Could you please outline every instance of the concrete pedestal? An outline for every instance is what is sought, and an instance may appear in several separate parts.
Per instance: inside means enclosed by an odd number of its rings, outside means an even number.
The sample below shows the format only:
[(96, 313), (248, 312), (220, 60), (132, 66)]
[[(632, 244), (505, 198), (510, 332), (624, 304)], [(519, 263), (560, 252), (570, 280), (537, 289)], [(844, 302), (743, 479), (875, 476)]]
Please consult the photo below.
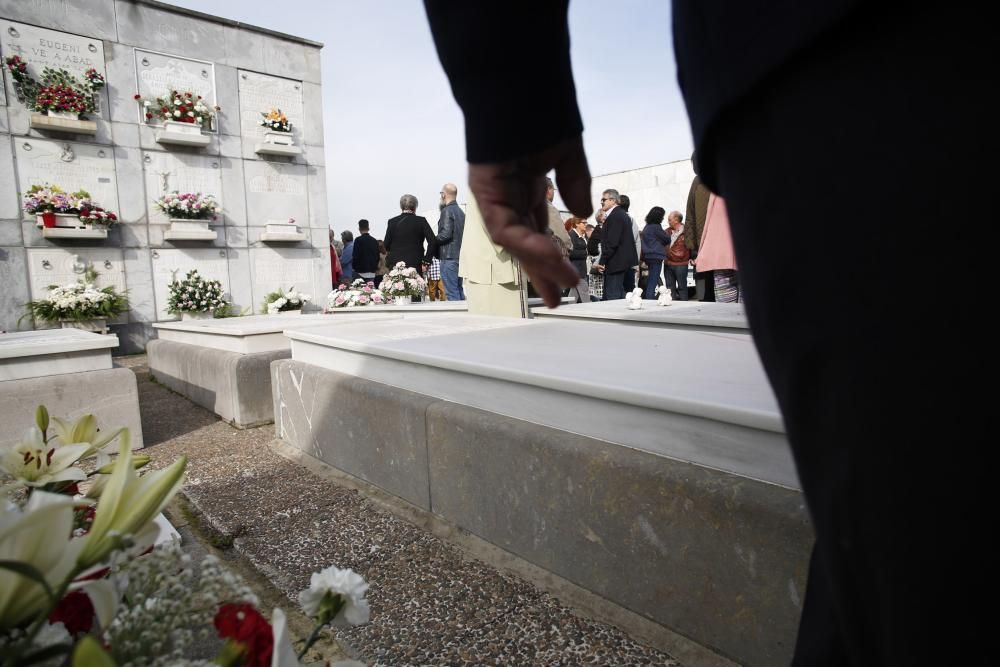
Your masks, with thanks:
[(789, 661), (800, 614), (812, 534), (777, 407), (748, 335), (635, 328), (626, 351), (605, 368), (565, 341), (608, 340), (620, 332), (618, 325), (555, 320), (520, 320), (456, 315), (436, 318), (290, 331), (293, 358), (271, 364), (277, 432), (284, 441), (344, 472), (356, 476), (556, 574), (745, 664), (778, 664)]
[(130, 428), (132, 448), (142, 448), (143, 441), (135, 375), (130, 370), (112, 367), (111, 350), (119, 345), (115, 335), (101, 335), (74, 329), (58, 329), (0, 335), (0, 420), (6, 426), (0, 433), (0, 444), (18, 440), (34, 422), (35, 409), (41, 404), (46, 405), (50, 415), (73, 420), (85, 414), (94, 414), (101, 429)]

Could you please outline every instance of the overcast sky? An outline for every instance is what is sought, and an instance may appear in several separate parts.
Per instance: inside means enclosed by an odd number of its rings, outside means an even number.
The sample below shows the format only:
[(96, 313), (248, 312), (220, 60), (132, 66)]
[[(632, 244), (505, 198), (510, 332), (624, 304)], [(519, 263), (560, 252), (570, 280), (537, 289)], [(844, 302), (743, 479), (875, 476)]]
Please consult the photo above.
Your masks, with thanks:
[[(282, 2), (255, 0), (170, 0), (173, 4), (322, 42), (322, 83), (324, 94), (324, 124), (330, 221), (334, 230), (355, 229), (358, 218), (370, 219), (374, 236), (382, 237), (387, 219), (397, 214), (400, 194), (416, 194), (422, 211), (435, 208), (441, 184), (450, 180), (458, 184), (463, 202), (466, 176), (463, 140), (463, 120), (437, 58), (421, 0), (289, 0)], [(693, 144), (676, 80), (667, 0), (573, 0), (570, 4), (570, 26), (574, 72), (585, 129), (584, 138), (592, 173), (598, 175), (688, 158)], [(534, 75), (545, 77), (544, 63)]]

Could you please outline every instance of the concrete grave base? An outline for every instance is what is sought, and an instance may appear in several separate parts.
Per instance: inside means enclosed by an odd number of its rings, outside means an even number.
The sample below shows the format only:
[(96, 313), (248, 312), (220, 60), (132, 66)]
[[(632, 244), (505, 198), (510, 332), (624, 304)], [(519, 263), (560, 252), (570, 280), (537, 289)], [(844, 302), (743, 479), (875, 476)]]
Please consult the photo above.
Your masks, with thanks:
[(135, 374), (127, 368), (112, 368), (4, 381), (0, 382), (0, 420), (5, 426), (0, 444), (18, 439), (35, 423), (35, 409), (43, 403), (51, 416), (74, 420), (86, 414), (94, 414), (101, 430), (127, 427), (130, 431), (132, 449), (144, 447)]
[(751, 665), (787, 664), (793, 650), (813, 536), (801, 493), (793, 487), (508, 416), (294, 360), (278, 360), (271, 365), (277, 435), (287, 443), (345, 473), (376, 486), (507, 551), (741, 663)]
[(286, 349), (246, 354), (163, 340), (152, 340), (147, 345), (148, 364), (151, 374), (156, 381), (215, 413), (238, 428), (247, 428), (272, 422), (274, 417), (269, 368), (271, 361), (290, 358), (290, 351)]

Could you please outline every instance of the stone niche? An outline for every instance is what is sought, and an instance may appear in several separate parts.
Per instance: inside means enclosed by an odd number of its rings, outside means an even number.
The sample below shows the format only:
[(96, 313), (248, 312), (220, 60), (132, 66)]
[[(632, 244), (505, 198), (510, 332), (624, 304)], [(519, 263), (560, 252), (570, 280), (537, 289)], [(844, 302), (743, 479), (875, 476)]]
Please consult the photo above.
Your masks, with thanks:
[[(27, 255), (30, 299), (35, 300), (46, 298), (49, 293), (49, 286), (71, 284), (82, 278), (85, 271), (91, 267), (99, 273), (96, 283), (97, 288), (114, 287), (117, 292), (124, 293), (126, 289), (123, 252), (118, 248), (27, 248)], [(127, 322), (127, 312), (108, 321), (112, 324), (119, 324)]]
[(228, 299), (230, 288), (227, 250), (215, 248), (198, 248), (196, 249), (159, 249), (152, 251), (153, 285), (158, 320), (176, 320), (181, 318), (167, 312), (169, 292), (169, 284), (173, 279), (183, 280), (189, 270), (197, 269), (200, 276), (206, 280), (219, 280), (224, 293)]
[[(102, 40), (13, 22), (0, 19), (0, 49), (4, 58), (18, 54), (28, 66), (28, 72), (35, 80), (40, 80), (42, 70), (46, 67), (66, 70), (71, 74), (79, 78), (89, 69), (93, 68), (105, 75), (105, 54)], [(11, 90), (15, 90), (10, 75), (5, 66), (4, 71)]]
[(262, 247), (249, 249), (252, 274), (252, 283), (254, 306), (258, 310), (266, 294), (279, 288), (286, 290), (293, 287), (296, 291), (308, 293), (312, 298), (311, 304), (323, 306), (327, 292), (320, 292), (323, 288), (316, 271), (315, 251), (311, 249)]
[(284, 164), (260, 161), (245, 161), (244, 166), (248, 220), (250, 226), (263, 226), (269, 223), (286, 222), (290, 218), (294, 218), (299, 227), (309, 227), (309, 216), (307, 174), (307, 167), (303, 165)]
[[(57, 185), (68, 193), (83, 189), (105, 208), (118, 213), (119, 207), (114, 155), (111, 148), (96, 145), (30, 138), (14, 137), (19, 190), (24, 193), (33, 185)], [(33, 218), (22, 212), (25, 219)]]
[[(138, 86), (138, 93), (144, 97), (153, 98), (165, 95), (172, 90), (180, 92), (191, 92), (195, 95), (200, 95), (209, 106), (217, 105), (214, 63), (176, 56), (135, 49), (135, 63)], [(146, 123), (143, 113), (137, 104), (136, 111), (140, 123)], [(148, 124), (162, 124), (157, 118)]]
[[(206, 156), (184, 153), (170, 153), (154, 151), (145, 151), (143, 157), (143, 165), (146, 186), (148, 219), (150, 224), (168, 224), (169, 220), (166, 215), (154, 206), (153, 202), (164, 194), (172, 192), (211, 194), (223, 208), (221, 159), (216, 156)], [(225, 213), (224, 214), (211, 224), (223, 224)]]
[(286, 115), (292, 127), (292, 136), (295, 144), (301, 146), (304, 142), (302, 82), (243, 70), (238, 71), (241, 131), (245, 158), (255, 158), (254, 146), (264, 140), (265, 128), (259, 124), (263, 118), (262, 113), (266, 113), (273, 108), (278, 108)]

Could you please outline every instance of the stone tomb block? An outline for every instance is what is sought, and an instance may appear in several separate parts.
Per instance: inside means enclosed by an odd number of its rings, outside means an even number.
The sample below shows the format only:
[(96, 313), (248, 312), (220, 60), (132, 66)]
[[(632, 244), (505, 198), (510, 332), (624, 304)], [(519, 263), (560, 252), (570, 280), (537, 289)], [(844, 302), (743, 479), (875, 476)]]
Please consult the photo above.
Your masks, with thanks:
[[(150, 224), (168, 224), (168, 217), (156, 208), (153, 202), (162, 195), (171, 192), (212, 194), (223, 208), (221, 158), (214, 156), (206, 156), (183, 153), (171, 153), (155, 151), (145, 151), (143, 157), (147, 198), (147, 211)], [(225, 211), (216, 222), (221, 225), (225, 219)]]
[(174, 278), (182, 281), (189, 270), (196, 269), (205, 280), (219, 280), (225, 294), (229, 293), (230, 285), (227, 256), (227, 251), (215, 248), (161, 249), (153, 251), (152, 256), (154, 291), (158, 320), (175, 320), (181, 317), (167, 313), (169, 290), (169, 284)]
[[(82, 278), (85, 271), (90, 267), (98, 272), (96, 287), (101, 288), (112, 286), (118, 292), (125, 292), (126, 287), (123, 252), (118, 248), (27, 248), (27, 257), (30, 295), (32, 300), (45, 299), (49, 293), (49, 286), (71, 284)], [(113, 324), (126, 323), (127, 313), (108, 321)]]
[[(119, 208), (114, 154), (111, 148), (87, 144), (19, 137), (14, 139), (19, 191), (25, 192), (33, 185), (56, 184), (69, 193), (83, 188), (105, 208), (118, 212)], [(22, 213), (26, 220), (33, 217)]]
[(298, 291), (308, 293), (312, 298), (311, 305), (322, 307), (325, 301), (326, 294), (316, 268), (320, 264), (315, 257), (315, 251), (311, 249), (283, 248), (278, 247), (264, 247), (249, 249), (250, 255), (254, 308), (258, 310), (266, 294), (279, 288), (286, 289), (293, 287)]
[[(145, 97), (155, 98), (166, 94), (173, 90), (180, 92), (189, 92), (202, 96), (208, 105), (212, 106), (216, 104), (215, 72), (213, 63), (171, 55), (135, 49), (135, 63), (139, 94)], [(140, 123), (146, 122), (138, 104), (135, 111)], [(155, 118), (150, 124), (161, 124)]]
[[(4, 58), (15, 55), (20, 56), (27, 65), (29, 74), (36, 80), (40, 80), (42, 70), (46, 67), (65, 70), (80, 78), (88, 69), (93, 68), (104, 75), (105, 71), (105, 58), (103, 42), (99, 39), (23, 24), (0, 19), (0, 49)], [(15, 90), (9, 73), (4, 66), (4, 71), (11, 91)]]
[(294, 218), (297, 225), (304, 228), (309, 226), (309, 214), (307, 180), (307, 167), (300, 165), (284, 164), (259, 161), (245, 161), (244, 165), (248, 219), (248, 223), (253, 226), (263, 226), (269, 222), (286, 222), (290, 218)]
[(274, 108), (279, 108), (287, 117), (292, 127), (292, 134), (295, 144), (302, 145), (306, 140), (303, 134), (303, 115), (302, 82), (239, 69), (238, 79), (241, 127), (245, 158), (255, 158), (254, 145), (264, 140), (265, 129), (260, 124), (263, 114)]

